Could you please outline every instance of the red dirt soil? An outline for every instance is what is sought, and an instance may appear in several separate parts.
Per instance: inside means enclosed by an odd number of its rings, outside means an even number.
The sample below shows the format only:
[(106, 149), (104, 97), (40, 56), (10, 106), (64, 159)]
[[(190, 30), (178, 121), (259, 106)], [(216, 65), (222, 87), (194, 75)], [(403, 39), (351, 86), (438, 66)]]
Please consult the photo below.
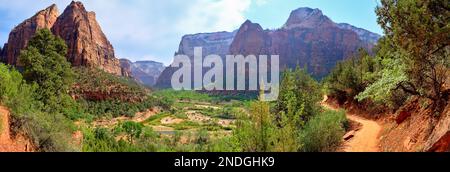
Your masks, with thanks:
[(20, 135), (13, 138), (11, 134), (10, 127), (10, 114), (8, 109), (2, 106), (0, 106), (0, 152), (33, 152), (32, 147), (26, 139)]

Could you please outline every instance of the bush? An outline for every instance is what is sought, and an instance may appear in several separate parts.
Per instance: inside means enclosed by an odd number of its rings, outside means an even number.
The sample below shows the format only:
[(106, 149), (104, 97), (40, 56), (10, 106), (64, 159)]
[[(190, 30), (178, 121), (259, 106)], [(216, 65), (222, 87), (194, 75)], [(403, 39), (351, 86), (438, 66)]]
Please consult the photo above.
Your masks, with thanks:
[(69, 141), (73, 127), (72, 124), (63, 114), (55, 112), (51, 113), (42, 111), (43, 103), (35, 99), (37, 85), (34, 84), (30, 85), (24, 81), (21, 74), (17, 71), (8, 67), (4, 64), (0, 64), (0, 103), (6, 105), (11, 110), (12, 118), (12, 130), (17, 133), (24, 133), (38, 150), (36, 151), (73, 151), (68, 141)]
[(348, 122), (345, 116), (345, 112), (341, 111), (338, 112), (334, 111), (327, 111), (313, 118), (307, 123), (305, 127), (301, 132), (300, 137), (300, 141), (302, 145), (301, 150), (307, 152), (330, 152), (335, 151), (338, 146), (340, 145), (342, 138), (345, 133), (345, 128)]

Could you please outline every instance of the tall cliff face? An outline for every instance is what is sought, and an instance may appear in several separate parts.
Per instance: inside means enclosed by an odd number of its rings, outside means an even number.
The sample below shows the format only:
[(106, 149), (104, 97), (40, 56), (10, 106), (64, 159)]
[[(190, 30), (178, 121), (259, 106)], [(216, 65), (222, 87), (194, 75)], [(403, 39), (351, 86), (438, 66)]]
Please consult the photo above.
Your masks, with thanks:
[(59, 12), (55, 4), (37, 13), (32, 17), (26, 20), (13, 29), (10, 34), (8, 42), (0, 53), (0, 60), (8, 64), (19, 66), (18, 59), (21, 50), (25, 48), (28, 42), (35, 34), (37, 30), (45, 28), (51, 29), (54, 34), (64, 39), (68, 47), (67, 59), (74, 66), (84, 66), (98, 68), (102, 69), (107, 72), (118, 75), (122, 75), (122, 71), (119, 60), (115, 57), (113, 48), (102, 31), (95, 17), (95, 13), (91, 12), (87, 12), (82, 3), (73, 1), (65, 10), (63, 14), (59, 16)]
[(21, 50), (27, 46), (28, 42), (35, 34), (37, 30), (45, 28), (51, 29), (56, 21), (59, 14), (58, 10), (55, 4), (37, 13), (32, 17), (26, 20), (14, 28), (9, 35), (7, 46), (5, 46), (2, 54), (4, 59), (3, 61), (9, 64), (14, 65), (21, 65), (16, 63), (18, 58)]
[(233, 55), (241, 54), (246, 56), (251, 54), (255, 55), (260, 54), (266, 54), (270, 51), (268, 49), (270, 41), (268, 33), (257, 23), (253, 23), (248, 20), (242, 24), (237, 33), (234, 40), (230, 46), (230, 54), (235, 54)]
[(120, 59), (121, 72), (122, 76), (128, 77), (132, 77), (132, 73), (131, 69), (132, 63), (130, 60), (126, 59)]
[[(184, 35), (180, 43), (179, 48), (175, 55), (186, 55), (191, 58), (192, 61), (194, 54), (194, 47), (202, 47), (203, 49), (202, 54), (204, 57), (211, 54), (215, 54), (219, 55), (223, 57), (229, 53), (229, 49), (232, 42), (237, 32), (238, 31), (232, 32), (222, 32), (206, 33), (202, 33), (190, 35)], [(171, 78), (173, 73), (179, 69), (175, 68), (168, 66), (170, 67), (165, 68), (161, 74), (157, 79), (155, 86), (161, 88), (167, 88), (171, 87)]]
[(121, 75), (122, 71), (120, 67), (120, 61), (115, 56), (113, 47), (102, 31), (96, 19), (94, 12), (87, 12), (84, 6), (81, 2), (77, 2), (73, 1), (57, 19), (52, 29), (53, 33), (65, 40), (68, 47), (68, 52), (67, 57), (73, 66), (80, 66), (97, 67), (109, 73)]
[(152, 61), (141, 61), (133, 62), (127, 59), (120, 59), (120, 61), (122, 69), (122, 76), (130, 77), (142, 84), (149, 87), (153, 87), (156, 83), (156, 81), (162, 72), (165, 68), (163, 64), (158, 62)]
[(138, 61), (133, 63), (131, 68), (132, 76), (141, 83), (147, 86), (151, 87), (155, 85), (158, 78), (161, 74), (165, 68), (163, 64), (158, 62), (152, 61)]
[(310, 73), (318, 79), (327, 75), (337, 62), (349, 57), (356, 52), (358, 48), (362, 48), (371, 49), (370, 43), (365, 43), (354, 31), (347, 29), (341, 29), (318, 9), (300, 8), (292, 12), (287, 22), (281, 29), (275, 30), (264, 30), (257, 24), (252, 23), (248, 21), (242, 25), (231, 46), (230, 50), (230, 54), (240, 54), (247, 55), (251, 54), (258, 55), (279, 55), (280, 59), (280, 67), (285, 68), (294, 68), (298, 65), (308, 67)]
[[(264, 30), (259, 24), (248, 21), (242, 24), (238, 31), (234, 33), (234, 37), (226, 40), (232, 40), (231, 44), (224, 44), (221, 49), (208, 48), (207, 52), (202, 55), (215, 54), (222, 55), (226, 54), (237, 55), (279, 55), (280, 59), (280, 66), (282, 69), (289, 68), (295, 68), (298, 64), (302, 67), (307, 66), (310, 73), (317, 78), (325, 77), (335, 65), (339, 61), (351, 56), (356, 52), (358, 48), (365, 48), (370, 51), (380, 36), (371, 32), (357, 28), (336, 24), (329, 18), (323, 14), (321, 10), (308, 8), (301, 8), (292, 11), (287, 21), (280, 29), (272, 30)], [(211, 45), (208, 41), (195, 41), (200, 44), (191, 44), (188, 38), (192, 35), (184, 36), (180, 44), (180, 48), (177, 54), (182, 54), (191, 55), (194, 47), (193, 45), (207, 47)], [(158, 79), (157, 86), (164, 88), (171, 87), (170, 83), (171, 75), (178, 69), (168, 67)], [(229, 49), (227, 53), (222, 52), (226, 46)]]

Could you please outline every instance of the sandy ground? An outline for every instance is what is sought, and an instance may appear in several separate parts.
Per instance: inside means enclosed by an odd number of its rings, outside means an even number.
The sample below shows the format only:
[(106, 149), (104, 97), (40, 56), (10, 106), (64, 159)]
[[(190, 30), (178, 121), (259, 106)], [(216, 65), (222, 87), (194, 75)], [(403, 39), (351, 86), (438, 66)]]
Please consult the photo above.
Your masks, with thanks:
[(362, 124), (362, 126), (360, 130), (356, 131), (355, 136), (351, 139), (348, 142), (344, 143), (344, 152), (379, 152), (380, 150), (379, 146), (380, 142), (379, 137), (381, 131), (381, 127), (377, 122), (365, 119), (362, 118), (357, 116), (351, 115), (347, 115), (347, 118)]
[[(358, 114), (347, 114), (347, 119), (357, 122), (361, 124), (361, 128), (357, 131), (352, 131), (355, 132), (354, 137), (349, 140), (344, 142), (342, 151), (347, 152), (380, 152), (380, 139), (379, 139), (382, 129), (382, 127), (375, 121), (369, 120), (358, 116)], [(338, 110), (338, 108), (331, 106), (333, 105), (326, 104), (328, 97), (325, 96), (321, 104), (326, 108), (334, 110)]]

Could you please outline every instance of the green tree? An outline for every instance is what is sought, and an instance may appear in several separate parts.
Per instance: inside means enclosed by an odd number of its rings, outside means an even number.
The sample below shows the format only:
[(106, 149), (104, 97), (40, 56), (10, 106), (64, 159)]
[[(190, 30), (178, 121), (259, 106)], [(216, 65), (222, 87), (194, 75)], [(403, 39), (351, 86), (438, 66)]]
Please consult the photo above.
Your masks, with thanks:
[(268, 102), (259, 101), (253, 102), (250, 106), (250, 114), (239, 117), (236, 123), (237, 127), (234, 131), (234, 136), (237, 140), (236, 142), (241, 151), (248, 152), (267, 152), (272, 151), (273, 140), (274, 132), (274, 123), (273, 125), (274, 117), (270, 112), (270, 108)]
[(327, 78), (325, 80), (325, 85), (329, 93), (328, 94), (338, 99), (339, 103), (343, 103), (347, 101), (353, 101), (356, 95), (363, 91), (369, 85), (374, 82), (377, 77), (375, 74), (376, 71), (380, 69), (376, 59), (369, 55), (365, 49), (359, 49), (357, 54), (353, 57), (338, 63)]
[(128, 121), (123, 123), (122, 123), (121, 127), (123, 130), (127, 135), (128, 141), (132, 144), (134, 143), (134, 139), (140, 137), (144, 127), (143, 124), (130, 121)]
[(318, 83), (308, 74), (306, 69), (297, 68), (295, 71), (288, 70), (284, 72), (282, 82), (280, 88), (280, 94), (275, 106), (275, 110), (277, 114), (277, 118), (283, 118), (280, 116), (285, 116), (288, 120), (293, 122), (297, 129), (301, 129), (304, 124), (307, 121), (312, 117), (319, 112), (319, 106), (316, 104), (321, 100), (321, 95)]
[(66, 60), (65, 56), (67, 52), (67, 46), (63, 40), (55, 36), (47, 29), (40, 29), (36, 34), (29, 42), (27, 48), (21, 52), (19, 59), (19, 63), (23, 65), (24, 69), (24, 78), (30, 83), (36, 83), (39, 87), (37, 90), (37, 99), (45, 104), (46, 110), (51, 111), (59, 111), (66, 105), (70, 104), (70, 99), (68, 95), (68, 91), (72, 83), (73, 77), (74, 75), (70, 63)]
[(434, 102), (433, 106), (435, 110), (441, 111), (448, 99), (450, 91), (444, 87), (447, 79), (450, 74), (449, 66), (450, 66), (449, 54), (450, 50), (450, 26), (448, 22), (450, 19), (450, 4), (448, 0), (423, 0), (419, 1), (411, 0), (381, 0), (381, 6), (377, 7), (378, 22), (384, 30), (386, 39), (392, 48), (388, 49), (390, 54), (397, 54), (392, 57), (405, 66), (400, 66), (406, 75), (407, 79), (399, 78), (393, 79), (385, 78), (391, 76), (385, 75), (380, 80), (383, 82), (393, 80), (391, 89), (400, 89), (407, 93), (430, 99)]

